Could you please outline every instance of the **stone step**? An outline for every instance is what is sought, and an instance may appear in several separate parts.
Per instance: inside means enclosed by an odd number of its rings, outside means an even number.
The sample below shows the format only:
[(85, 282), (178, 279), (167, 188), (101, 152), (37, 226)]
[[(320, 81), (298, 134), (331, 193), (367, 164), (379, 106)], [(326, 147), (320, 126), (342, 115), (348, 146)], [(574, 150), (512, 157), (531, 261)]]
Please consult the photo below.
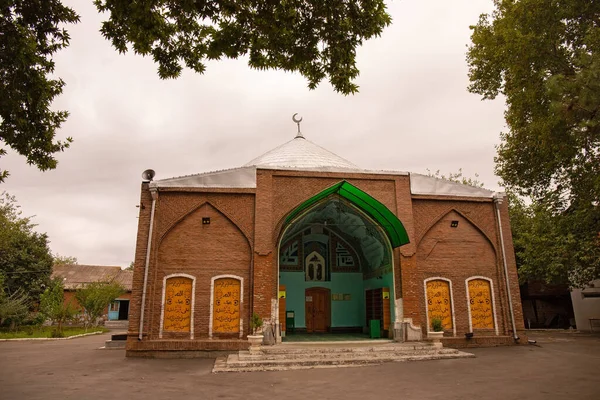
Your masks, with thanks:
[(261, 347), (261, 352), (264, 354), (320, 354), (324, 353), (328, 354), (347, 353), (369, 353), (384, 352), (382, 353), (393, 352), (398, 353), (405, 352), (409, 352), (421, 350), (434, 350), (438, 348), (431, 343), (422, 343), (406, 345), (402, 344), (392, 345), (370, 346), (364, 346), (360, 347), (356, 346), (338, 346), (334, 345), (324, 346), (283, 346), (279, 345), (275, 346), (265, 346)]
[(125, 349), (126, 347), (126, 341), (120, 340), (108, 340), (106, 341), (105, 342), (104, 349)]
[(109, 329), (124, 329), (126, 332), (129, 326), (129, 321), (127, 320), (115, 320), (111, 321), (106, 321), (104, 322), (104, 326)]
[(362, 358), (385, 359), (392, 357), (414, 356), (427, 355), (433, 355), (437, 354), (444, 355), (459, 354), (458, 350), (446, 348), (438, 349), (428, 348), (428, 349), (396, 351), (356, 352), (345, 352), (329, 353), (325, 352), (319, 353), (298, 353), (252, 354), (246, 351), (238, 353), (238, 360), (243, 361), (268, 360), (301, 359), (311, 358), (316, 360), (329, 359), (343, 359)]
[(218, 358), (215, 362), (213, 372), (238, 372), (271, 371), (321, 368), (352, 367), (374, 365), (390, 362), (417, 361), (462, 358), (470, 358), (475, 356), (472, 354), (458, 351), (448, 352), (437, 351), (429, 354), (410, 354), (398, 355), (396, 354), (382, 355), (375, 357), (365, 354), (359, 355), (355, 355), (338, 358), (317, 358), (308, 356), (301, 358), (286, 358), (274, 360), (263, 359), (251, 360), (240, 359), (240, 355), (234, 354), (224, 357)]

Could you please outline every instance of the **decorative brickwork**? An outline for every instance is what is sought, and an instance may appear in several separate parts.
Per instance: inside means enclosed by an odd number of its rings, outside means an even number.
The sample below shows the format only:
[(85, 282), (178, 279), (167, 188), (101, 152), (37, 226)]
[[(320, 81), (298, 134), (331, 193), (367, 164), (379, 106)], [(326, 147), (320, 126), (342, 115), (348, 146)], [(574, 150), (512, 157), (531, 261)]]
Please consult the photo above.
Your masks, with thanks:
[[(148, 184), (142, 184), (128, 342), (128, 355), (148, 356), (163, 351), (167, 354), (178, 351), (194, 354), (206, 351), (233, 351), (247, 347), (248, 322), (253, 312), (272, 325), (266, 326), (276, 332), (279, 268), (279, 244), (285, 229), (285, 217), (306, 200), (344, 179), (381, 202), (401, 220), (411, 242), (392, 251), (394, 283), (391, 302), (401, 309), (395, 311), (395, 317), (409, 319), (425, 333), (427, 328), (426, 281), (435, 278), (451, 282), (452, 323), (446, 335), (460, 338), (470, 331), (467, 286), (467, 279), (477, 276), (489, 279), (494, 301), (494, 329), (477, 331), (476, 336), (488, 335), (498, 337), (489, 344), (503, 343), (512, 333), (496, 211), (491, 198), (411, 195), (409, 175), (397, 175), (257, 169), (256, 174), (256, 189), (158, 188), (148, 268), (144, 322), (142, 341), (138, 340), (142, 297), (152, 199)], [(174, 274), (187, 274), (194, 277), (194, 293), (193, 340), (188, 332), (160, 332), (164, 277)], [(230, 328), (231, 334), (220, 334), (218, 329), (211, 330), (211, 303), (216, 296), (211, 291), (211, 284), (217, 276), (234, 276), (241, 284), (240, 330)], [(500, 207), (511, 291), (517, 329), (524, 329), (507, 205), (505, 201)], [(349, 264), (338, 265), (335, 253), (341, 240), (330, 235), (330, 252), (327, 256), (332, 269), (340, 271), (350, 268)], [(302, 235), (298, 235), (298, 265), (289, 260), (287, 268), (303, 270)], [(354, 249), (346, 248), (358, 262), (359, 258)], [(286, 240), (285, 247), (295, 239)], [(479, 338), (477, 344), (487, 342)]]

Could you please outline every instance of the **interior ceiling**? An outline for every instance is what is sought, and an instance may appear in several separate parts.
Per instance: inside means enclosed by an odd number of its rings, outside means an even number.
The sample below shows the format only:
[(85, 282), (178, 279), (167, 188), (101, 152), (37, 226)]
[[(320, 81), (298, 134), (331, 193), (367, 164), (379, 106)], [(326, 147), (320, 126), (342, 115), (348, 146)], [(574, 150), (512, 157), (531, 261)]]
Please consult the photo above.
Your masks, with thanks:
[(334, 231), (344, 238), (349, 239), (348, 242), (359, 244), (359, 248), (355, 248), (357, 252), (362, 252), (363, 260), (367, 262), (367, 268), (371, 270), (381, 267), (385, 260), (390, 260), (388, 239), (382, 232), (380, 228), (353, 206), (338, 196), (334, 195), (321, 202), (316, 204), (313, 208), (289, 227), (281, 243), (284, 243), (308, 227), (319, 224)]

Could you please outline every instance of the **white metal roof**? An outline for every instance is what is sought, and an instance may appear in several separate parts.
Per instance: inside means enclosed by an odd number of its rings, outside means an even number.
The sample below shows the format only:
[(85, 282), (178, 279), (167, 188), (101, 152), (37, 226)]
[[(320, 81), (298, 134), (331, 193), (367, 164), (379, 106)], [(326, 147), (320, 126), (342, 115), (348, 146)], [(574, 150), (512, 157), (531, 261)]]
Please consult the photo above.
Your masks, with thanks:
[(243, 167), (217, 171), (177, 177), (154, 181), (150, 183), (150, 187), (163, 187), (190, 188), (194, 187), (201, 188), (256, 188), (256, 167)]
[[(241, 167), (192, 175), (159, 180), (150, 183), (150, 187), (179, 188), (256, 188), (256, 169), (272, 169), (302, 171), (331, 172), (394, 175), (410, 175), (406, 172), (394, 171), (366, 170), (304, 138), (300, 133), (295, 138), (267, 152), (245, 164)], [(494, 192), (489, 190), (420, 174), (410, 173), (411, 194), (493, 198)]]
[(443, 195), (467, 197), (487, 197), (492, 198), (495, 192), (490, 190), (460, 183), (437, 178), (430, 176), (414, 173), (410, 173), (411, 191), (412, 194), (435, 195)]
[(245, 167), (251, 166), (271, 168), (275, 168), (279, 167), (286, 168), (310, 168), (312, 169), (326, 167), (355, 169), (359, 169), (356, 165), (306, 139), (300, 134), (293, 139), (267, 152), (245, 164)]

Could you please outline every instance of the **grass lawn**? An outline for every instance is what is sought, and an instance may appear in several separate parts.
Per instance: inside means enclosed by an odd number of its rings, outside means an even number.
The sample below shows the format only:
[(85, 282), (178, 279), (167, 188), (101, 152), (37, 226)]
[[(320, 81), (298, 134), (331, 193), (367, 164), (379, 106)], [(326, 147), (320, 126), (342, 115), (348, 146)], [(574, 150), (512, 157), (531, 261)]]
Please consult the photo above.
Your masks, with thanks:
[[(10, 331), (6, 328), (0, 328), (0, 339), (34, 338), (53, 338), (52, 333), (55, 329), (55, 327), (45, 326), (47, 327), (23, 327), (19, 330), (15, 331)], [(110, 331), (103, 327), (90, 328), (86, 329), (82, 327), (63, 327), (63, 333), (64, 337), (74, 336), (86, 333), (102, 332), (102, 333)]]

